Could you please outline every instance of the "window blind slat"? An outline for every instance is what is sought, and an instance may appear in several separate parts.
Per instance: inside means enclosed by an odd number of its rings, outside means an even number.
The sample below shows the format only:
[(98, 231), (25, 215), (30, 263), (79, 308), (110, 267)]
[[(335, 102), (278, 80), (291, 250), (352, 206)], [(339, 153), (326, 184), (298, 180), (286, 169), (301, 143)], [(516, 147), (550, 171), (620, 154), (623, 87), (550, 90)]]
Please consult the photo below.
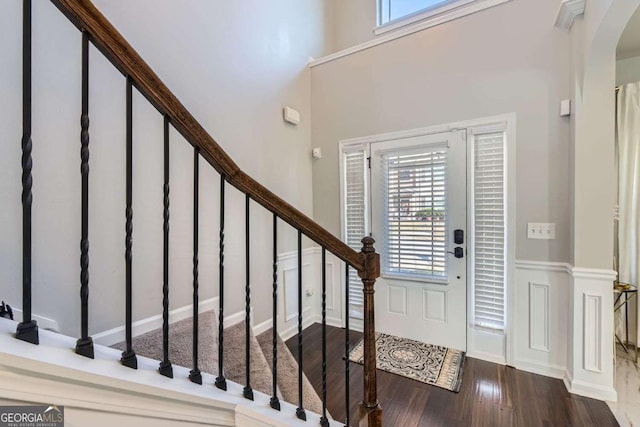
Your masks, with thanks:
[(473, 275), (474, 281), (474, 324), (500, 330), (505, 328), (505, 244), (504, 161), (504, 132), (475, 136), (474, 155), (475, 168), (474, 173), (474, 222), (475, 234)]
[[(358, 251), (362, 248), (361, 240), (366, 234), (366, 184), (365, 177), (367, 156), (365, 149), (344, 153), (344, 172), (345, 180), (344, 184), (345, 228), (346, 244)], [(362, 283), (355, 270), (350, 267), (349, 272), (349, 316), (362, 319), (364, 302), (362, 288)]]
[(386, 244), (383, 250), (383, 272), (395, 274), (408, 274), (424, 278), (435, 277), (439, 278), (446, 277), (446, 240), (447, 220), (446, 211), (447, 189), (447, 153), (445, 147), (427, 147), (420, 150), (387, 152), (381, 155), (382, 168), (384, 204), (383, 218)]

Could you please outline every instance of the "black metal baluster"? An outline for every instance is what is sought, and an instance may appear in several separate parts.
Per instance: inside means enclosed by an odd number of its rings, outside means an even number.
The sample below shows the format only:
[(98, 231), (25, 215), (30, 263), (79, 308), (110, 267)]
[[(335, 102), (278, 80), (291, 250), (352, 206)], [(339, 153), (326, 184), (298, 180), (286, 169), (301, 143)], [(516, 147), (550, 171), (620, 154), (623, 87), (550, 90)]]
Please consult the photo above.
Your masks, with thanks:
[(349, 264), (345, 263), (346, 282), (345, 289), (345, 399), (346, 411), (345, 426), (349, 427), (350, 423), (350, 397), (349, 395), (350, 387), (349, 352), (350, 342), (350, 338), (349, 321), (350, 317), (349, 312), (349, 297), (350, 292), (349, 289)]
[(272, 300), (273, 311), (272, 312), (272, 329), (273, 333), (272, 342), (273, 349), (272, 360), (272, 371), (273, 375), (272, 380), (272, 396), (270, 400), (270, 406), (274, 409), (280, 411), (281, 407), (279, 399), (277, 396), (277, 347), (278, 343), (277, 320), (277, 300), (278, 296), (277, 292), (278, 286), (278, 272), (277, 249), (277, 222), (278, 218), (276, 213), (273, 213), (273, 261), (272, 265), (273, 269)]
[(169, 210), (170, 174), (169, 127), (170, 122), (169, 118), (166, 114), (164, 117), (164, 159), (163, 210), (163, 359), (160, 363), (159, 370), (160, 374), (173, 379), (173, 372), (172, 365), (169, 359), (169, 260), (169, 222), (170, 214)]
[(245, 238), (246, 252), (246, 277), (245, 300), (245, 349), (246, 371), (246, 385), (243, 391), (243, 396), (248, 399), (253, 400), (254, 398), (253, 391), (251, 387), (250, 376), (250, 306), (251, 302), (250, 295), (250, 198), (248, 194), (246, 196), (246, 220), (245, 224), (246, 228)]
[(202, 377), (201, 372), (198, 367), (198, 346), (199, 324), (199, 283), (198, 279), (199, 247), (198, 235), (199, 229), (199, 217), (198, 213), (199, 209), (199, 148), (194, 147), (194, 166), (193, 211), (193, 353), (192, 357), (193, 361), (193, 368), (190, 372), (189, 378), (193, 382), (202, 385)]
[(320, 419), (320, 425), (323, 427), (329, 427), (329, 422), (327, 416), (326, 399), (327, 401), (327, 388), (326, 369), (327, 365), (326, 360), (327, 353), (326, 346), (326, 250), (323, 246), (322, 251), (322, 288), (321, 305), (322, 327), (322, 415)]
[(35, 344), (39, 344), (39, 337), (37, 323), (32, 317), (31, 260), (31, 219), (32, 197), (32, 141), (31, 137), (32, 129), (32, 117), (31, 98), (32, 90), (31, 67), (31, 49), (32, 43), (31, 30), (32, 5), (30, 0), (23, 0), (23, 132), (21, 144), (22, 152), (22, 194), (23, 222), (22, 226), (23, 236), (23, 296), (23, 315), (22, 322), (18, 324), (16, 331), (16, 338)]
[(302, 321), (303, 319), (302, 314), (303, 310), (302, 303), (303, 299), (302, 294), (302, 234), (300, 230), (298, 230), (298, 256), (297, 260), (298, 274), (298, 346), (297, 350), (298, 360), (298, 392), (299, 404), (295, 415), (300, 419), (306, 421), (306, 414), (303, 405), (303, 384), (302, 380), (303, 366), (303, 352)]
[(89, 164), (89, 92), (89, 42), (88, 33), (82, 31), (82, 85), (81, 130), (81, 175), (82, 179), (81, 190), (81, 241), (80, 245), (81, 253), (80, 259), (81, 271), (80, 279), (81, 285), (80, 291), (81, 303), (81, 335), (76, 344), (76, 353), (94, 359), (94, 351), (92, 339), (88, 334), (88, 307), (89, 285), (89, 249), (88, 230)]
[(127, 77), (126, 88), (126, 230), (125, 249), (126, 307), (126, 350), (122, 353), (121, 362), (124, 366), (137, 369), (137, 358), (132, 346), (132, 252), (133, 212), (132, 208), (133, 188), (132, 184), (133, 174), (133, 96), (132, 91), (133, 85), (131, 77)]
[(221, 175), (220, 180), (221, 184), (220, 191), (220, 221), (219, 244), (219, 304), (218, 339), (218, 375), (215, 381), (215, 386), (222, 390), (227, 390), (227, 385), (223, 370), (224, 344), (224, 244), (225, 212), (225, 176)]

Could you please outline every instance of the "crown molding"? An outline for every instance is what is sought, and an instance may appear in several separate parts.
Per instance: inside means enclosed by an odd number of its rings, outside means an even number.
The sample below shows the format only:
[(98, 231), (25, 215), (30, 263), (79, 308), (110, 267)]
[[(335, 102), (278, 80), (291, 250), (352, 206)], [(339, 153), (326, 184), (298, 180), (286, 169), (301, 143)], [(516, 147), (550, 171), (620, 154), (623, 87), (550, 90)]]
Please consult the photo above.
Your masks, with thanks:
[(556, 21), (555, 26), (563, 30), (568, 32), (571, 28), (574, 21), (576, 17), (584, 13), (586, 0), (562, 0)]

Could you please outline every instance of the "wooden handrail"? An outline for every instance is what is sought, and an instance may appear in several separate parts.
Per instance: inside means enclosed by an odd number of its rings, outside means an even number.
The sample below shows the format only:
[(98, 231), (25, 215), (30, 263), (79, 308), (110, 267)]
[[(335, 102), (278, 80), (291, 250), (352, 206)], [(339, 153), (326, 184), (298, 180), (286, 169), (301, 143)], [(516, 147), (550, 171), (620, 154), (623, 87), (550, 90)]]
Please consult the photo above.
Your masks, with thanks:
[(92, 42), (122, 74), (131, 78), (135, 87), (163, 114), (167, 115), (175, 129), (192, 145), (199, 148), (202, 155), (228, 182), (289, 224), (360, 272), (365, 270), (364, 255), (354, 250), (314, 221), (243, 172), (167, 87), (133, 48), (116, 29), (89, 0), (50, 0), (77, 27), (88, 34)]

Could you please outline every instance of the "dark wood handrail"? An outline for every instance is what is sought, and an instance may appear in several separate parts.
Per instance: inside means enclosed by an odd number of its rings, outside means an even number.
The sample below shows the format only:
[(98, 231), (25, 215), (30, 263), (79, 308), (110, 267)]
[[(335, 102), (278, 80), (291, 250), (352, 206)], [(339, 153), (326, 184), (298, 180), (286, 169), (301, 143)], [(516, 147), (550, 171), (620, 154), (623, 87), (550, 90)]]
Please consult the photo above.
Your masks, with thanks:
[(116, 29), (89, 0), (50, 0), (77, 27), (88, 34), (92, 42), (122, 74), (129, 77), (138, 91), (144, 95), (162, 114), (168, 116), (173, 126), (192, 145), (199, 148), (201, 154), (228, 182), (289, 224), (360, 272), (365, 270), (364, 256), (353, 249), (308, 217), (242, 171), (166, 86), (141, 57)]

